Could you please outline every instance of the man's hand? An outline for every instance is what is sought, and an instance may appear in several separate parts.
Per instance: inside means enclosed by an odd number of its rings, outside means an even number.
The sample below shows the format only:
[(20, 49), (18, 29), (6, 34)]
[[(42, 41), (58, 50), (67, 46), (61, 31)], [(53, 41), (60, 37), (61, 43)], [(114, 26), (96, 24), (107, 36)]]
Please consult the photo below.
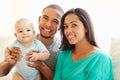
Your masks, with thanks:
[(29, 63), (28, 61), (27, 65), (30, 67), (36, 68), (36, 69), (40, 70), (40, 67), (41, 69), (44, 65), (44, 62), (40, 61), (36, 61), (33, 63)]
[(14, 66), (17, 62), (17, 58), (16, 60), (15, 56), (10, 56), (12, 55), (6, 57), (6, 62), (10, 63), (9, 64)]

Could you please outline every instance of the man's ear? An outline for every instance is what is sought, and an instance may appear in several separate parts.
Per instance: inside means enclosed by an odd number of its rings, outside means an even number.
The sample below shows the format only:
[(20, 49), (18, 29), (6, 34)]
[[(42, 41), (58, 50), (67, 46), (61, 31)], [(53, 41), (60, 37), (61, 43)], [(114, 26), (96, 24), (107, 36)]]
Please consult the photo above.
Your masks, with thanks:
[(39, 24), (40, 20), (41, 16), (39, 16), (38, 21)]
[(58, 30), (61, 30), (61, 27), (59, 25)]
[(59, 26), (58, 30), (62, 29), (60, 28)]

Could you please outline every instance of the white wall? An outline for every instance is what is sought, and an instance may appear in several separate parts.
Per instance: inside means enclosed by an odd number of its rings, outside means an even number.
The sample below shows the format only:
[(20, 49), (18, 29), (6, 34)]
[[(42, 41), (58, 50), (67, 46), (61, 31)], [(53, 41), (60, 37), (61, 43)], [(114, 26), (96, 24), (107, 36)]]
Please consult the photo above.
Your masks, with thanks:
[(11, 29), (12, 23), (11, 25), (12, 17), (12, 12), (11, 14), (12, 10), (11, 5), (11, 0), (0, 0), (0, 36), (5, 36), (9, 35), (12, 31), (14, 29)]
[(120, 37), (119, 35), (120, 35), (119, 27), (120, 25), (119, 23), (120, 19), (120, 13), (119, 4), (118, 0), (0, 0), (0, 15), (1, 13), (0, 18), (0, 32), (4, 34), (0, 34), (0, 36), (9, 36), (13, 35), (14, 29), (14, 24), (17, 19), (24, 17), (31, 19), (33, 22), (36, 30), (38, 33), (37, 24), (38, 16), (40, 15), (42, 10), (46, 5), (54, 3), (59, 4), (64, 10), (65, 11), (71, 8), (78, 7), (80, 7), (86, 10), (87, 10), (90, 15), (94, 25), (95, 29), (96, 37), (99, 44), (102, 49), (108, 52), (109, 52), (110, 41), (111, 37)]

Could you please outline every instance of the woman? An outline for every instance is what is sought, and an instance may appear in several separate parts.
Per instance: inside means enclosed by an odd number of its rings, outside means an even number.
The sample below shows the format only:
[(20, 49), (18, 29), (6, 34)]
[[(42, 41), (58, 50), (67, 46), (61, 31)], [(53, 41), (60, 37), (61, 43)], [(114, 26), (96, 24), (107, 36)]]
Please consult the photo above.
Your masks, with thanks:
[(62, 49), (61, 53), (60, 53), (57, 61), (55, 74), (54, 76), (54, 80), (113, 80), (112, 66), (112, 62), (110, 57), (103, 51), (100, 49), (99, 48), (95, 40), (94, 35), (93, 27), (90, 19), (88, 13), (84, 10), (80, 8), (75, 8), (77, 9), (72, 9), (66, 12), (63, 16), (61, 20), (61, 30), (62, 40), (61, 49)]

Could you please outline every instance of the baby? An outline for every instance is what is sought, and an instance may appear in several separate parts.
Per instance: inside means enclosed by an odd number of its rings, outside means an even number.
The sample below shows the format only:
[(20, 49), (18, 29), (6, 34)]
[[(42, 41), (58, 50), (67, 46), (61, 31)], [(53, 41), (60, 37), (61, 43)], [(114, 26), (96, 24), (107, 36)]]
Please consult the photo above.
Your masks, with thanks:
[[(31, 60), (32, 61), (36, 61), (40, 60), (43, 61), (47, 59), (48, 59), (49, 55), (50, 55), (48, 50), (47, 49), (42, 43), (43, 42), (41, 42), (34, 38), (35, 32), (33, 26), (33, 25), (30, 20), (23, 18), (21, 19), (20, 19), (16, 22), (15, 27), (15, 31), (14, 36), (15, 34), (16, 39), (12, 44), (8, 45), (8, 48), (11, 52), (12, 53), (8, 55), (11, 56), (9, 55), (14, 55), (18, 58), (16, 58), (18, 61), (15, 67), (15, 71), (13, 75), (13, 80), (41, 80), (41, 78), (39, 72), (39, 71), (34, 68), (28, 67), (26, 63), (27, 62), (26, 59), (26, 53), (31, 52), (29, 51), (33, 50), (37, 52), (40, 52), (38, 53), (34, 53), (33, 55), (29, 56)], [(22, 56), (17, 56), (15, 55), (19, 54)]]

